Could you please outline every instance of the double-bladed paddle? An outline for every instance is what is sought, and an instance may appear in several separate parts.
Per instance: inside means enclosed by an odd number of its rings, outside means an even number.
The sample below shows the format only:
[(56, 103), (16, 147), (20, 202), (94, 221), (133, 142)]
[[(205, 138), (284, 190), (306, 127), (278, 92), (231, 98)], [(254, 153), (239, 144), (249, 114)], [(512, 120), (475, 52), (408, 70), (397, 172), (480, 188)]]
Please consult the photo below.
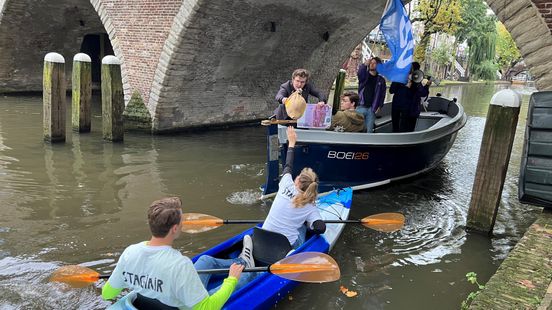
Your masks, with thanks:
[[(279, 261), (268, 266), (262, 267), (245, 268), (242, 272), (262, 272), (266, 271), (283, 278), (300, 282), (319, 283), (337, 281), (340, 277), (340, 268), (334, 259), (330, 256), (326, 254), (317, 252), (303, 252), (286, 257)], [(66, 283), (74, 287), (84, 287), (101, 279), (107, 279), (111, 275), (102, 275), (90, 268), (78, 265), (70, 265), (61, 267), (52, 273), (50, 281)], [(213, 274), (220, 273), (227, 273), (230, 269), (209, 269), (205, 270), (198, 270), (197, 273), (209, 273)]]
[[(193, 234), (208, 231), (219, 227), (226, 224), (255, 224), (263, 222), (263, 220), (225, 220), (210, 215), (198, 213), (184, 213), (182, 216), (182, 232)], [(396, 213), (381, 213), (365, 217), (364, 219), (338, 220), (324, 220), (325, 223), (334, 223), (349, 224), (353, 223), (357, 224), (361, 224), (366, 227), (383, 232), (391, 232), (399, 230), (403, 227), (405, 220), (404, 214)]]

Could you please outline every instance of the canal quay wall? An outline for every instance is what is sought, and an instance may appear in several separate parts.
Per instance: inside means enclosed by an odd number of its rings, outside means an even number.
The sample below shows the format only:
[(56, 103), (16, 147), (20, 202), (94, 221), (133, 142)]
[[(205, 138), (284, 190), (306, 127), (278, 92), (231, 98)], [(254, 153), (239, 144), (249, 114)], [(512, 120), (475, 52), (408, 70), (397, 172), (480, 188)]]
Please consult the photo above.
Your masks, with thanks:
[(469, 309), (536, 309), (541, 310), (552, 309), (552, 210), (546, 208), (531, 226), (502, 263), (496, 272), (485, 285), (485, 287), (472, 302)]

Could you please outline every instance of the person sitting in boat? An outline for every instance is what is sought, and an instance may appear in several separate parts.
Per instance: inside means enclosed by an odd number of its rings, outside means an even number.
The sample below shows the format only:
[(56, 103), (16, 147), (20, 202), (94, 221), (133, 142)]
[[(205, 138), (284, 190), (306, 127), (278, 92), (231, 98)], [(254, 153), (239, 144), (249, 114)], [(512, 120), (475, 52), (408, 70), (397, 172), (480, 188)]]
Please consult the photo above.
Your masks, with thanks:
[(325, 95), (314, 87), (309, 81), (310, 73), (305, 69), (296, 69), (292, 74), (291, 79), (281, 85), (274, 99), (280, 104), (274, 111), (275, 118), (279, 120), (286, 120), (293, 119), (287, 114), (285, 103), (292, 93), (298, 90), (301, 90), (301, 95), (307, 103), (309, 95), (311, 95), (318, 98), (318, 104), (322, 105), (326, 104), (327, 100)]
[(358, 85), (359, 103), (356, 110), (363, 115), (366, 128), (368, 133), (372, 133), (373, 132), (376, 115), (383, 105), (386, 94), (386, 81), (377, 71), (377, 64), (381, 64), (381, 59), (378, 57), (373, 57), (365, 63), (360, 65), (357, 73), (358, 81)]
[(411, 132), (415, 130), (416, 120), (420, 113), (419, 106), (422, 97), (426, 97), (429, 93), (429, 88), (431, 82), (427, 83), (425, 86), (412, 80), (412, 72), (420, 69), (420, 64), (417, 62), (413, 62), (408, 82), (405, 84), (398, 82), (392, 82), (389, 93), (394, 94), (392, 101), (392, 120), (393, 132)]
[[(253, 243), (250, 235), (245, 235), (243, 239), (243, 249), (240, 255), (236, 258), (232, 258), (228, 259), (218, 258), (208, 255), (201, 255), (194, 264), (195, 270), (216, 269), (221, 269), (228, 268), (235, 264), (239, 264), (247, 268), (251, 268), (255, 267), (255, 262), (253, 256)], [(235, 287), (235, 291), (239, 289), (255, 278), (259, 274), (254, 272), (248, 272), (240, 277)], [(207, 273), (198, 275), (204, 287), (207, 288), (212, 275)], [(214, 293), (221, 288), (219, 287), (212, 288), (209, 292), (210, 294)]]
[(287, 129), (288, 143), (288, 148), (285, 166), (283, 170), (283, 175), (279, 183), (279, 189), (267, 217), (262, 226), (263, 229), (282, 234), (287, 237), (290, 244), (293, 248), (299, 247), (305, 240), (307, 225), (315, 234), (321, 234), (325, 232), (326, 226), (319, 213), (315, 203), (318, 193), (318, 178), (315, 172), (310, 168), (304, 168), (298, 176), (293, 180), (291, 173), (293, 164), (294, 153), (294, 149), (297, 139), (296, 133), (293, 127), (289, 126)]
[(352, 92), (346, 92), (341, 96), (340, 106), (340, 110), (336, 114), (332, 116), (331, 124), (328, 130), (342, 132), (363, 132), (366, 130), (365, 123), (365, 118), (362, 114), (357, 112), (355, 109), (359, 101), (359, 97), (356, 93)]
[(153, 202), (148, 211), (148, 222), (152, 236), (150, 240), (129, 246), (123, 251), (113, 272), (102, 289), (102, 296), (104, 300), (113, 299), (125, 288), (133, 290), (113, 306), (132, 304), (138, 309), (150, 309), (155, 306), (170, 309), (185, 308), (204, 309), (220, 309), (231, 295), (241, 275), (244, 265), (234, 264), (230, 267), (229, 274), (218, 291), (210, 296), (202, 283), (190, 259), (172, 247), (173, 241), (181, 235), (182, 207), (181, 200), (177, 197), (169, 197)]

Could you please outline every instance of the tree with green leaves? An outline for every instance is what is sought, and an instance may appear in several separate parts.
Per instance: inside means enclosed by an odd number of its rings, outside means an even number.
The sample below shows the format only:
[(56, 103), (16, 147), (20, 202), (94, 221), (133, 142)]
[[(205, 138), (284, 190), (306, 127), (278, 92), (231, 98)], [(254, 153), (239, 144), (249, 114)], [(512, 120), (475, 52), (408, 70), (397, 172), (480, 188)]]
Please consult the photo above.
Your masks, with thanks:
[(415, 61), (423, 62), (425, 59), (425, 54), (432, 34), (438, 33), (453, 34), (457, 32), (458, 25), (461, 21), (461, 7), (460, 0), (420, 0), (415, 9), (415, 16), (412, 20), (412, 22), (421, 22), (423, 25), (423, 31), (420, 37), (420, 40), (415, 48), (414, 57)]
[(453, 59), (453, 52), (452, 47), (448, 44), (442, 44), (434, 48), (431, 52), (431, 60), (438, 66), (432, 70), (435, 75), (440, 78), (445, 78), (445, 70), (448, 65), (450, 65)]
[(462, 21), (456, 31), (455, 36), (459, 42), (467, 41), (469, 49), (469, 53), (468, 70), (474, 79), (485, 79), (494, 80), (496, 77), (496, 71), (498, 67), (495, 62), (496, 30), (495, 24), (496, 20), (496, 16), (487, 14), (487, 6), (483, 0), (461, 0), (462, 10)]
[(522, 59), (520, 52), (517, 47), (513, 39), (510, 34), (505, 27), (501, 22), (497, 22), (496, 25), (497, 32), (496, 51), (496, 55), (497, 61), (499, 68), (503, 74), (503, 78), (507, 80), (511, 80), (511, 77), (520, 72), (517, 72), (513, 69)]

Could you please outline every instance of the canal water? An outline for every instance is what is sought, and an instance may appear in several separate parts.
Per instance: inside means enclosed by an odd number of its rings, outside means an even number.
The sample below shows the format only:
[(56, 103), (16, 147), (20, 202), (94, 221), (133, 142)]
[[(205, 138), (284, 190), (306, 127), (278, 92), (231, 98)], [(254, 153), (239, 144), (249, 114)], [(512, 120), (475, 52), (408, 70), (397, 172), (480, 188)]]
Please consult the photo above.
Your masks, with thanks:
[[(42, 142), (42, 111), (41, 96), (2, 96), (0, 102), (0, 309), (102, 309), (110, 304), (100, 298), (102, 281), (85, 288), (76, 289), (47, 281), (50, 274), (64, 264), (83, 264), (102, 273), (109, 273), (126, 245), (146, 240), (149, 236), (145, 212), (150, 202), (161, 197), (175, 195), (182, 198), (185, 212), (199, 212), (230, 219), (263, 219), (268, 212), (271, 203), (258, 201), (259, 186), (264, 180), (265, 144), (264, 127), (252, 127), (161, 136), (128, 133), (121, 144), (104, 143), (101, 138), (101, 111), (99, 98), (95, 98), (91, 134), (68, 133), (66, 144), (49, 145)], [(541, 209), (520, 204), (517, 199), (519, 169), (530, 89), (519, 89), (524, 99), (512, 155), (493, 236), (489, 237), (464, 231), (466, 218), (489, 100), (496, 91), (507, 86), (476, 84), (459, 86), (433, 87), (431, 91), (458, 98), (469, 116), (466, 126), (459, 132), (455, 145), (437, 168), (422, 176), (355, 194), (350, 218), (360, 218), (380, 212), (402, 212), (406, 217), (405, 228), (389, 235), (358, 226), (347, 226), (331, 254), (340, 265), (342, 276), (338, 282), (322, 284), (303, 284), (277, 305), (277, 309), (459, 309), (461, 303), (476, 287), (466, 281), (465, 273), (476, 272), (479, 282), (485, 283), (536, 217)], [(192, 256), (247, 228), (240, 225), (228, 225), (203, 234), (183, 235), (174, 246), (186, 255)], [(340, 285), (357, 292), (357, 297), (349, 298), (340, 292)]]

